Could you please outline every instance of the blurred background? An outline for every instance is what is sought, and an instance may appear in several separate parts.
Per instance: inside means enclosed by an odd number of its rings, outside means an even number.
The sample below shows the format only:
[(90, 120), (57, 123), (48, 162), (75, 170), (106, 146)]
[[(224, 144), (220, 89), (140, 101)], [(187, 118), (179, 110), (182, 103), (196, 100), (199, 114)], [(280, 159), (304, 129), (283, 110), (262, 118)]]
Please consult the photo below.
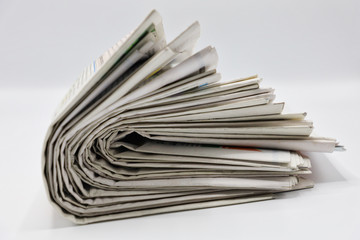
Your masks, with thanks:
[(208, 45), (216, 46), (219, 54), (219, 70), (225, 78), (235, 78), (257, 73), (273, 83), (292, 82), (302, 82), (308, 84), (319, 82), (326, 84), (337, 82), (347, 83), (360, 80), (360, 2), (356, 0), (324, 0), (266, 1), (236, 0), (208, 1), (186, 0), (176, 1), (154, 0), (150, 1), (140, 0), (123, 1), (115, 0), (89, 1), (85, 0), (81, 1), (66, 0), (62, 1), (34, 0), (30, 1), (8, 0), (0, 0), (0, 87), (21, 86), (38, 87), (69, 87), (81, 72), (83, 68), (137, 26), (152, 9), (157, 9), (163, 17), (165, 32), (169, 42), (195, 20), (200, 22), (202, 31), (197, 51)]

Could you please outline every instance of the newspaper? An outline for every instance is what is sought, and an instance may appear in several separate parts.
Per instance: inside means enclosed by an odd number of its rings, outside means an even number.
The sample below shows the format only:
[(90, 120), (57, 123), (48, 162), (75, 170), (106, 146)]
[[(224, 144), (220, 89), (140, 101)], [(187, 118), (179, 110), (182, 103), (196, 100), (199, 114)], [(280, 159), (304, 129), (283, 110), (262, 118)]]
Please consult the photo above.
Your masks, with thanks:
[(42, 160), (43, 176), (50, 202), (66, 217), (72, 221), (81, 224), (155, 214), (259, 201), (273, 199), (276, 193), (313, 187), (313, 182), (303, 177), (311, 173), (311, 162), (301, 151), (307, 152), (312, 151), (330, 152), (343, 149), (335, 139), (313, 136), (313, 122), (305, 119), (306, 113), (283, 113), (284, 103), (276, 103), (274, 89), (260, 87), (262, 80), (256, 75), (225, 81), (216, 70), (218, 56), (215, 47), (208, 46), (197, 52), (192, 52), (200, 35), (200, 26), (197, 21), (167, 45), (160, 15), (154, 9), (136, 29), (87, 67), (62, 101), (48, 130), (44, 144)]

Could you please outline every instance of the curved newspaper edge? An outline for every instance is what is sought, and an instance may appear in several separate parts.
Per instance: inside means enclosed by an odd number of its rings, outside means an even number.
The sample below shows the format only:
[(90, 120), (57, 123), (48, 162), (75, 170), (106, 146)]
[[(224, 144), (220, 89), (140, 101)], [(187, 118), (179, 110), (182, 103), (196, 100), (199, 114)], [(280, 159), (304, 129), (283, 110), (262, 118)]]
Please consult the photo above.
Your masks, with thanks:
[(274, 89), (260, 87), (261, 79), (256, 75), (224, 82), (216, 71), (218, 57), (216, 49), (210, 46), (191, 54), (200, 33), (200, 25), (196, 22), (166, 46), (160, 15), (154, 10), (145, 20), (121, 45), (114, 48), (112, 55), (99, 71), (89, 77), (86, 81), (67, 102), (57, 114), (48, 130), (44, 144), (42, 160), (43, 177), (50, 202), (66, 217), (75, 223), (82, 224), (164, 213), (252, 202), (273, 199), (275, 193), (313, 187), (313, 183), (302, 176), (311, 173), (311, 161), (301, 151), (331, 152), (342, 148), (335, 139), (313, 136), (313, 123), (305, 119), (306, 113), (283, 113), (284, 103), (274, 103)]

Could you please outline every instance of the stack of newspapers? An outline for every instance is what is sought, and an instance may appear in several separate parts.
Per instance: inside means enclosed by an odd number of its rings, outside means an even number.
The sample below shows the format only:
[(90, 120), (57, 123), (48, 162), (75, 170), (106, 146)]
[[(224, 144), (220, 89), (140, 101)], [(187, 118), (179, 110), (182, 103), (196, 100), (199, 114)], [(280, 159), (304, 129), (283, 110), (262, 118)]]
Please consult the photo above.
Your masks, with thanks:
[(312, 136), (313, 123), (305, 119), (305, 113), (282, 113), (284, 103), (275, 103), (274, 89), (260, 87), (261, 79), (257, 75), (231, 80), (223, 80), (216, 70), (218, 58), (215, 48), (208, 46), (198, 52), (192, 53), (200, 34), (199, 24), (195, 22), (170, 43), (166, 43), (161, 18), (154, 10), (137, 28), (87, 67), (65, 97), (58, 109), (49, 128), (44, 144), (42, 170), (49, 198), (55, 207), (73, 222), (81, 224), (116, 219), (120, 219), (169, 212), (229, 205), (272, 199), (276, 193), (312, 187), (313, 183), (305, 178), (310, 172), (310, 160), (301, 151), (331, 152), (336, 149), (342, 149), (335, 139)]

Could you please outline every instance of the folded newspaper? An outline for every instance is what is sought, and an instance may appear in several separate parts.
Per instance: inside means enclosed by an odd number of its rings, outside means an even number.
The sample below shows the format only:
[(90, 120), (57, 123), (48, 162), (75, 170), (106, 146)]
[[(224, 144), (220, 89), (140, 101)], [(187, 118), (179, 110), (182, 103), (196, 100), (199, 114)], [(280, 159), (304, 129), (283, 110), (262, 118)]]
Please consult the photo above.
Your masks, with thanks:
[(163, 213), (244, 203), (272, 199), (276, 193), (312, 187), (313, 183), (304, 177), (310, 173), (310, 160), (299, 151), (330, 152), (343, 149), (334, 139), (312, 136), (313, 123), (305, 119), (306, 113), (282, 113), (284, 103), (274, 103), (274, 89), (260, 87), (261, 79), (257, 75), (226, 81), (215, 71), (218, 59), (216, 49), (209, 46), (196, 53), (192, 52), (200, 34), (199, 22), (194, 23), (168, 45), (165, 40), (161, 17), (153, 10), (137, 28), (87, 67), (62, 101), (48, 130), (43, 149), (42, 170), (50, 201), (62, 214), (73, 222), (81, 224)]

